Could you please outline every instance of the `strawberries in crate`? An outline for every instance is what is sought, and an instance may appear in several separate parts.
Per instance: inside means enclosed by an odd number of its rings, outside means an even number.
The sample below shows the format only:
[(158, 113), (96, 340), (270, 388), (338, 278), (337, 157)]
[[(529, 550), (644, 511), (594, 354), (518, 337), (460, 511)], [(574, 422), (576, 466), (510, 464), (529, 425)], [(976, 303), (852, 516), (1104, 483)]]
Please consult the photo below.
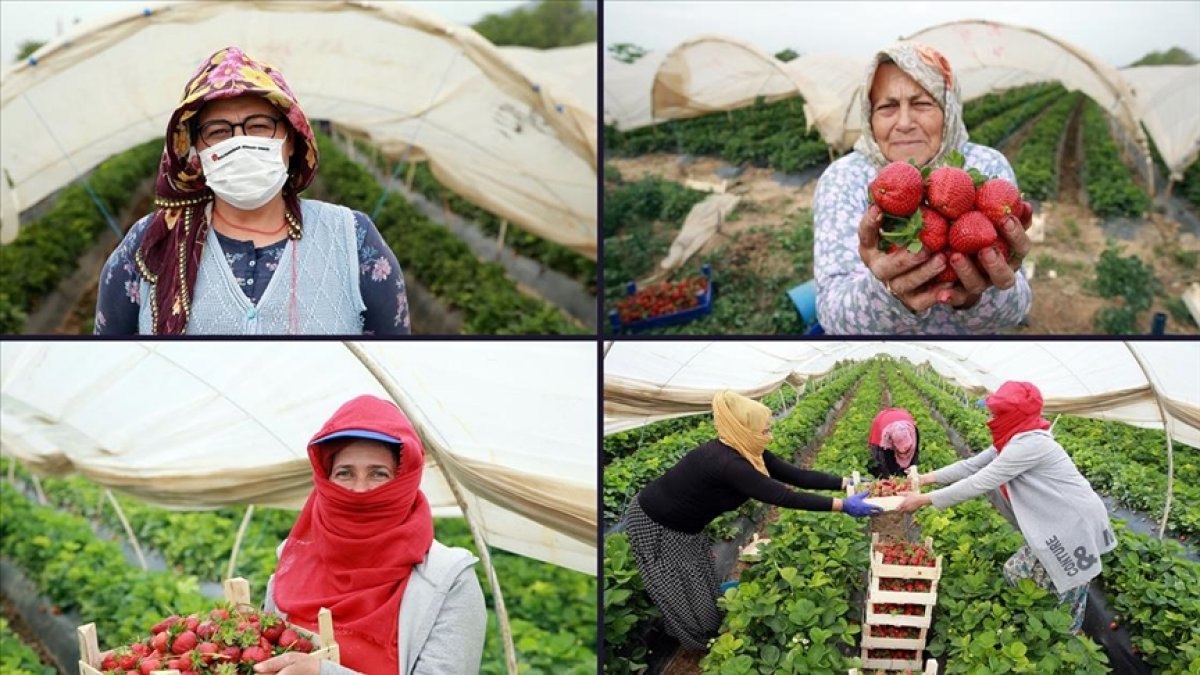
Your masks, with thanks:
[(912, 491), (912, 486), (910, 480), (906, 478), (887, 478), (874, 481), (870, 485), (868, 497), (879, 497), (900, 496), (905, 495)]
[(617, 301), (616, 306), (622, 323), (626, 324), (679, 312), (697, 307), (700, 303), (700, 298), (707, 289), (708, 279), (704, 277), (696, 277), (677, 281), (661, 281), (642, 288), (632, 294)]
[(876, 603), (872, 605), (872, 613), (879, 614), (910, 616), (921, 616), (925, 614), (926, 609), (925, 605), (915, 604)]
[(920, 637), (921, 629), (916, 627), (911, 627), (880, 625), (866, 625), (866, 636), (873, 637), (896, 639), (917, 639)]
[(930, 592), (933, 583), (929, 580), (915, 579), (887, 578), (880, 578), (880, 590), (886, 591), (917, 592), (925, 593)]
[(882, 659), (912, 661), (919, 658), (919, 653), (914, 650), (888, 649), (870, 649), (868, 652), (868, 658), (873, 659)]
[(313, 643), (288, 626), (279, 615), (249, 609), (220, 606), (207, 613), (183, 617), (172, 615), (151, 627), (149, 636), (131, 645), (116, 648), (100, 654), (100, 669), (107, 674), (124, 675), (133, 672), (145, 675), (157, 670), (177, 670), (183, 675), (221, 674), (226, 675), (250, 673), (253, 665), (277, 655), (289, 652), (312, 653)]
[(874, 549), (882, 554), (884, 564), (930, 567), (936, 566), (936, 556), (926, 547), (906, 542), (889, 544), (877, 544)]

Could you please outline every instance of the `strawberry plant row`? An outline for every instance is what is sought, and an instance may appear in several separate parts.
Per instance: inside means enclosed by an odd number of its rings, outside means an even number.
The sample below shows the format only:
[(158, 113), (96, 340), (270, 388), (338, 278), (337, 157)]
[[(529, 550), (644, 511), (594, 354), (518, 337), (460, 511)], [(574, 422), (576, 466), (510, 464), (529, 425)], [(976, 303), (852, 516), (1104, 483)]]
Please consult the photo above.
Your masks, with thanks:
[[(1049, 106), (1065, 92), (1060, 86), (1055, 86), (1002, 113), (988, 119), (969, 129), (970, 141), (995, 148), (1002, 144), (1011, 134), (1027, 121), (1033, 118)], [(1017, 173), (1018, 180), (1023, 184), (1022, 175)]]
[(1118, 216), (1139, 216), (1151, 207), (1150, 199), (1144, 190), (1133, 180), (1130, 169), (1124, 162), (1113, 138), (1106, 115), (1094, 101), (1088, 99), (1084, 104), (1082, 124), (1082, 130), (1085, 137), (1083, 177), (1091, 210), (1101, 217)]
[(1036, 83), (986, 95), (965, 102), (963, 106), (963, 121), (969, 132), (974, 138), (976, 128), (988, 120), (1025, 104), (1051, 91), (1056, 89), (1055, 85), (1046, 83)]
[[(474, 204), (443, 185), (436, 178), (428, 162), (398, 165), (387, 157), (374, 146), (363, 140), (354, 140), (354, 146), (367, 157), (374, 166), (387, 174), (407, 177), (412, 170), (412, 189), (434, 202), (447, 204), (451, 211), (475, 223), (486, 233), (496, 238), (501, 231), (503, 219), (483, 208)], [(539, 262), (583, 284), (594, 292), (596, 279), (596, 263), (568, 248), (537, 236), (523, 229), (513, 227), (505, 230), (504, 245), (522, 256)]]
[[(108, 226), (103, 215), (82, 184), (77, 182), (63, 189), (47, 212), (36, 220), (22, 227), (14, 240), (0, 247), (0, 334), (21, 334), (28, 314), (35, 310), (40, 301), (77, 267), (78, 259)], [(162, 138), (139, 145), (104, 161), (88, 176), (88, 183), (110, 214), (117, 214), (127, 206), (137, 185), (155, 172), (163, 147)]]
[(744, 108), (683, 120), (675, 120), (652, 126), (624, 132), (606, 125), (604, 136), (606, 150), (615, 155), (630, 156), (661, 152), (719, 157), (732, 164), (750, 163), (756, 166), (767, 166), (784, 173), (795, 173), (826, 160), (829, 151), (815, 129), (797, 136), (806, 126), (802, 99), (797, 97), (771, 103), (760, 100)]
[(648, 647), (644, 638), (661, 614), (649, 597), (642, 582), (626, 533), (616, 533), (605, 537), (604, 558), (604, 639), (605, 645), (604, 672), (622, 675), (639, 672), (648, 666), (649, 659)]
[(35, 505), (4, 481), (0, 486), (0, 504), (5, 515), (0, 521), (0, 552), (20, 567), (47, 599), (66, 612), (76, 612), (86, 621), (94, 621), (100, 634), (115, 642), (133, 642), (148, 627), (170, 614), (198, 612), (208, 603), (200, 594), (196, 577), (175, 572), (147, 572), (127, 565), (118, 544), (96, 538), (86, 519)]
[[(1141, 511), (1157, 522), (1161, 519), (1166, 497), (1167, 464), (1165, 434), (1159, 430), (1142, 429), (1121, 423), (1063, 415), (1055, 423), (1055, 436), (1093, 487), (1110, 496), (1126, 507)], [(1174, 446), (1174, 497), (1168, 519), (1168, 528), (1183, 536), (1194, 537), (1200, 534), (1200, 450), (1176, 442)]]
[[(411, 274), (442, 300), (463, 314), (463, 330), (470, 334), (561, 334), (584, 333), (584, 329), (569, 321), (558, 308), (521, 292), (498, 263), (478, 261), (468, 246), (446, 228), (431, 221), (403, 199), (394, 198), (387, 201), (376, 219), (376, 225), (406, 272)], [(321, 178), (330, 191), (332, 201), (369, 214), (373, 212), (383, 189), (367, 170), (349, 159), (327, 135), (316, 132), (321, 160)]]
[(55, 675), (56, 669), (42, 663), (35, 650), (24, 642), (20, 638), (10, 627), (6, 619), (0, 616), (0, 672), (12, 675)]
[(1056, 101), (1038, 121), (1017, 152), (1013, 167), (1021, 189), (1028, 199), (1051, 199), (1058, 193), (1058, 159), (1069, 117), (1083, 95), (1077, 92), (1064, 97), (1061, 91), (1056, 97)]

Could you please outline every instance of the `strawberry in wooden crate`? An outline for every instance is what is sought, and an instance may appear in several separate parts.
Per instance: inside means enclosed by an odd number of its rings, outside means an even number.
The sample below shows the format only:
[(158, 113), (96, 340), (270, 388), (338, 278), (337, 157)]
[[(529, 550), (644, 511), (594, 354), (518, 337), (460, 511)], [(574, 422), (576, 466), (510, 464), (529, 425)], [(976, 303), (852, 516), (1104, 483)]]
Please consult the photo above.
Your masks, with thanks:
[(883, 564), (894, 565), (930, 567), (934, 567), (936, 563), (936, 557), (931, 550), (923, 546), (906, 542), (888, 544), (877, 544), (874, 549), (883, 555)]

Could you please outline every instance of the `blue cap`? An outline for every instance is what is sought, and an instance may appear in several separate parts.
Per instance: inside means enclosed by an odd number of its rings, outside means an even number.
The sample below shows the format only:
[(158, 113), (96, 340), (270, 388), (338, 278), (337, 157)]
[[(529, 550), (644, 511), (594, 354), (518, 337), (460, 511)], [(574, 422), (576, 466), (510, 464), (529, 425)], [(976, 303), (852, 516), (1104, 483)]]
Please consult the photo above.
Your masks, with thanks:
[(391, 444), (401, 447), (403, 446), (403, 441), (397, 438), (375, 431), (359, 429), (350, 429), (336, 432), (314, 440), (312, 442), (317, 444), (340, 438), (359, 438), (373, 440)]
[(978, 407), (987, 407), (986, 398), (983, 398), (976, 401), (975, 404)]

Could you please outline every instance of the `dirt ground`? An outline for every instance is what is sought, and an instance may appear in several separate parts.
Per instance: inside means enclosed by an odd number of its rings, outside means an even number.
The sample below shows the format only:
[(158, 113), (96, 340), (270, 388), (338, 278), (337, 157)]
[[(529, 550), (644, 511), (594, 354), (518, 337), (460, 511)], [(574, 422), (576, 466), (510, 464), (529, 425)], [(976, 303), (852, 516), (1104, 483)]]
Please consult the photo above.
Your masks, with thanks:
[[(1095, 334), (1094, 317), (1099, 308), (1123, 302), (1100, 297), (1087, 288), (1095, 278), (1095, 266), (1110, 237), (1118, 242), (1123, 256), (1134, 254), (1152, 267), (1168, 297), (1179, 297), (1191, 282), (1200, 282), (1200, 270), (1181, 264), (1173, 254), (1178, 249), (1200, 255), (1200, 240), (1163, 215), (1152, 212), (1142, 221), (1125, 219), (1106, 223), (1095, 217), (1076, 197), (1036, 204), (1035, 218), (1044, 222), (1045, 238), (1028, 255), (1035, 268), (1030, 282), (1035, 299), (1026, 325), (1016, 331), (1022, 334)], [(655, 175), (681, 183), (692, 181), (726, 185), (726, 191), (741, 196), (742, 200), (720, 232), (705, 245), (704, 253), (728, 245), (731, 235), (752, 228), (770, 229), (783, 227), (799, 211), (811, 209), (817, 174), (813, 173), (801, 187), (778, 183), (774, 170), (749, 167), (732, 179), (722, 179), (716, 171), (727, 165), (717, 158), (696, 158), (684, 162), (679, 155), (655, 154), (607, 160), (629, 181)], [(764, 268), (774, 265), (772, 252), (753, 245), (755, 241), (743, 236), (733, 254), (762, 256)], [(1161, 299), (1156, 299), (1150, 311), (1139, 314), (1139, 331), (1148, 332), (1154, 312), (1166, 312)], [(1168, 314), (1168, 333), (1200, 335), (1197, 325), (1183, 325)]]

